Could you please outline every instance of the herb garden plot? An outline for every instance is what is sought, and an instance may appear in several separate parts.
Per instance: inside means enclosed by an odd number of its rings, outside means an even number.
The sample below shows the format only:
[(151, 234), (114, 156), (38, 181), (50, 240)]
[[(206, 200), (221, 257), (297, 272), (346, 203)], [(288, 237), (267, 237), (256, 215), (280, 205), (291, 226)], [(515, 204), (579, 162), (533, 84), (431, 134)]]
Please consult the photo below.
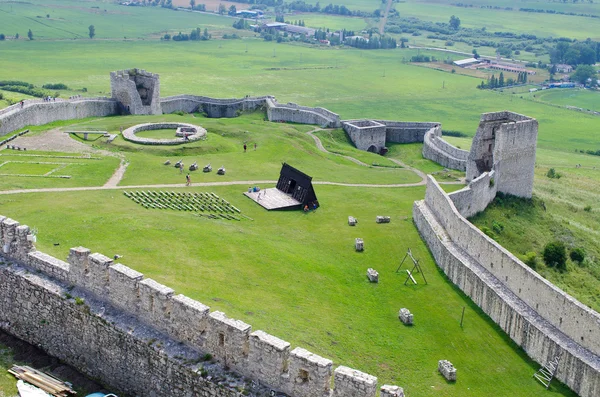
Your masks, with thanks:
[(235, 220), (240, 221), (241, 211), (224, 199), (211, 192), (201, 192), (197, 193), (165, 191), (135, 191), (129, 192), (125, 191), (124, 195), (145, 208), (150, 209), (167, 209), (179, 211), (188, 211), (195, 212), (200, 216), (212, 219)]

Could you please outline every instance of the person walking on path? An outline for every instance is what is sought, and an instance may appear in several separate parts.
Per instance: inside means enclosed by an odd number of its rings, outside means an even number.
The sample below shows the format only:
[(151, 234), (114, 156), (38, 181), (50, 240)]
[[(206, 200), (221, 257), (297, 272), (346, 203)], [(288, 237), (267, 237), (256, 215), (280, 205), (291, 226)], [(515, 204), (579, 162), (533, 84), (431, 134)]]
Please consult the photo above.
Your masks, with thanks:
[(244, 154), (247, 150), (247, 146), (245, 142), (243, 146), (244, 150)]
[(191, 178), (189, 174), (187, 174), (186, 177), (186, 186), (190, 186), (191, 184)]
[(179, 166), (180, 170), (180, 174), (182, 174), (184, 168), (184, 164), (182, 161)]

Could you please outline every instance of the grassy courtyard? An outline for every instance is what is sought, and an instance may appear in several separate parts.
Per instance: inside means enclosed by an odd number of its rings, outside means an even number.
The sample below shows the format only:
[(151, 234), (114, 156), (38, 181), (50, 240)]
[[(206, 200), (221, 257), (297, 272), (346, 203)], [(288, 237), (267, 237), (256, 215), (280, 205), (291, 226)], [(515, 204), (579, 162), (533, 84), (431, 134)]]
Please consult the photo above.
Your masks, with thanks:
[[(170, 189), (175, 191), (200, 192), (213, 191), (240, 209), (247, 218), (240, 221), (217, 221), (196, 217), (191, 212), (145, 209), (126, 197), (127, 184), (124, 180), (122, 189), (87, 192), (32, 193), (0, 197), (2, 212), (39, 230), (38, 248), (61, 258), (67, 257), (68, 247), (82, 245), (107, 255), (121, 254), (123, 263), (210, 306), (323, 356), (378, 376), (381, 382), (401, 384), (413, 396), (442, 396), (485, 395), (518, 396), (547, 395), (546, 391), (530, 377), (537, 368), (468, 298), (450, 284), (435, 265), (412, 223), (411, 216), (412, 202), (423, 197), (424, 188), (376, 188), (315, 186), (321, 207), (315, 212), (268, 212), (242, 195), (245, 185)], [(418, 285), (403, 285), (406, 273), (395, 271), (409, 246), (422, 262), (427, 285), (417, 276)], [(436, 371), (437, 359), (449, 358), (461, 370), (461, 382), (447, 384)], [(399, 307), (408, 307), (415, 315), (415, 327), (403, 327), (396, 316)], [(365, 275), (367, 266), (380, 271), (380, 284), (369, 284)], [(354, 252), (354, 237), (364, 237), (366, 249), (363, 253)], [(375, 215), (391, 215), (392, 223), (379, 225), (374, 222)], [(314, 157), (315, 166), (328, 169), (328, 159)], [(347, 226), (347, 215), (358, 217), (360, 223), (354, 228)], [(559, 395), (572, 395), (560, 386), (554, 386), (551, 393)], [(460, 313), (466, 306), (465, 325), (460, 327)], [(372, 178), (357, 176), (356, 182), (370, 183)], [(69, 211), (56, 211), (56, 201)]]

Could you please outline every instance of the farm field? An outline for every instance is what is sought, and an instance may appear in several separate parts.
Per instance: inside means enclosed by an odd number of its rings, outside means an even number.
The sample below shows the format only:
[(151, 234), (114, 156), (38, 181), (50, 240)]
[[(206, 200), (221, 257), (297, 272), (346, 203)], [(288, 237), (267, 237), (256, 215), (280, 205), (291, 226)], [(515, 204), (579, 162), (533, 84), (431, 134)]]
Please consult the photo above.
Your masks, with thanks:
[(569, 106), (596, 111), (600, 111), (600, 92), (580, 89), (552, 89), (540, 91), (542, 90), (531, 93), (527, 93), (527, 97), (535, 100), (563, 106)]

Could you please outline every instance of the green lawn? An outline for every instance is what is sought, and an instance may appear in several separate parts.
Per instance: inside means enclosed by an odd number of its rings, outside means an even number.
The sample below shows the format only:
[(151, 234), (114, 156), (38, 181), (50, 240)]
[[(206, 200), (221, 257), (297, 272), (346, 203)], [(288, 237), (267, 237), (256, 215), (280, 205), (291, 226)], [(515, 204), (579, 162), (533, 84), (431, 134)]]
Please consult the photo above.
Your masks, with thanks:
[[(538, 396), (549, 395), (531, 376), (538, 369), (473, 303), (449, 283), (434, 263), (411, 221), (412, 202), (423, 197), (424, 188), (376, 189), (317, 186), (316, 190), (321, 206), (316, 212), (267, 212), (242, 195), (243, 186), (210, 188), (254, 220), (214, 221), (195, 217), (190, 213), (144, 209), (117, 191), (28, 194), (0, 198), (3, 213), (39, 230), (38, 248), (61, 258), (66, 257), (69, 247), (82, 245), (107, 255), (121, 254), (125, 264), (229, 315), (333, 360), (378, 376), (380, 383), (400, 384), (413, 396)], [(405, 274), (395, 272), (401, 258), (409, 246), (422, 262), (428, 284), (403, 286)], [(461, 372), (461, 380), (449, 385), (436, 371), (437, 359), (449, 358)], [(401, 307), (408, 307), (415, 315), (415, 327), (403, 327), (396, 315)], [(380, 284), (368, 284), (365, 274), (367, 266), (380, 272)], [(356, 253), (353, 248), (354, 237), (365, 238), (365, 253)], [(377, 225), (373, 219), (381, 213), (392, 217), (391, 224)], [(347, 215), (358, 217), (360, 223), (354, 228), (347, 226)], [(553, 386), (552, 395), (574, 395), (560, 387)], [(462, 307), (466, 308), (464, 329), (459, 326)], [(70, 211), (56, 211), (55, 201)], [(189, 188), (184, 191), (206, 191), (206, 188)]]
[[(0, 151), (0, 164), (7, 163), (0, 167), (0, 190), (9, 190), (39, 188), (62, 188), (84, 186), (95, 186), (102, 185), (107, 181), (117, 168), (120, 161), (117, 157), (94, 155), (92, 160), (73, 153), (41, 152), (34, 151), (20, 152), (5, 149)], [(62, 158), (56, 156), (75, 156), (80, 158)], [(56, 176), (69, 176), (69, 178), (60, 178)], [(43, 175), (50, 172), (48, 177)]]

